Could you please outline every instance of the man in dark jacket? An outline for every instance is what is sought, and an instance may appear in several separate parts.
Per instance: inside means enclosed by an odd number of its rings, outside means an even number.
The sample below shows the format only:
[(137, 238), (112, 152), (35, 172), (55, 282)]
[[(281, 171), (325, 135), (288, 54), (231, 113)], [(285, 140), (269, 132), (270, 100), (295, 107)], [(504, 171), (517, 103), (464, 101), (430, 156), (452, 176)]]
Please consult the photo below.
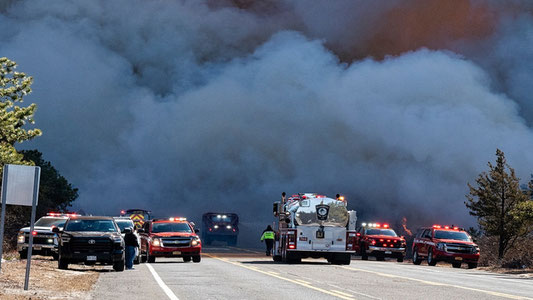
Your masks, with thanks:
[(124, 238), (126, 250), (126, 260), (125, 264), (127, 269), (129, 270), (134, 269), (133, 266), (133, 262), (136, 254), (136, 250), (139, 246), (139, 244), (137, 238), (133, 232), (132, 230), (133, 229), (129, 227), (125, 229), (125, 234)]

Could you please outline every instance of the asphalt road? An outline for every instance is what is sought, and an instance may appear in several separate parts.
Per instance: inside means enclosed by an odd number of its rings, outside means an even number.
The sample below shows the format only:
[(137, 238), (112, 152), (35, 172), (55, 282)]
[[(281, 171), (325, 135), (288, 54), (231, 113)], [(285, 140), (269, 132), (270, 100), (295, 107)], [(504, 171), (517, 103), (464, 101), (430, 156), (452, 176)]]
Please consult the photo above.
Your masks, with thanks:
[(283, 264), (275, 263), (269, 258), (258, 252), (225, 248), (212, 248), (205, 251), (201, 263), (183, 263), (181, 259), (158, 259), (156, 263), (136, 265), (136, 270), (126, 271), (121, 273), (111, 272), (102, 273), (92, 296), (97, 299), (231, 299), (426, 299), (533, 299), (533, 277), (499, 274), (478, 270), (454, 269), (445, 265), (433, 267), (425, 265), (417, 266), (407, 263), (352, 260), (351, 266), (331, 266), (324, 260), (305, 260), (300, 264)]

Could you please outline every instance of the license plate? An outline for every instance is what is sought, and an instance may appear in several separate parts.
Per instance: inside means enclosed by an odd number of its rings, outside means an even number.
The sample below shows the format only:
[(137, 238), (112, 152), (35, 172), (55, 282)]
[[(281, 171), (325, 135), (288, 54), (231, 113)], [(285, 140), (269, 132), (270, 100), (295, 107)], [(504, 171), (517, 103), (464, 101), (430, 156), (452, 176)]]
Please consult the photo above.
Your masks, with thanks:
[(87, 256), (87, 261), (96, 261), (97, 260), (97, 256)]
[(33, 250), (40, 250), (43, 248), (40, 246), (33, 246)]
[(392, 254), (392, 252), (390, 251), (385, 251), (385, 254)]
[(464, 259), (461, 257), (455, 257), (455, 260), (461, 261)]
[(324, 233), (325, 235), (324, 231), (316, 231), (316, 238), (324, 238)]
[(181, 251), (175, 251), (174, 250), (173, 255), (181, 255)]

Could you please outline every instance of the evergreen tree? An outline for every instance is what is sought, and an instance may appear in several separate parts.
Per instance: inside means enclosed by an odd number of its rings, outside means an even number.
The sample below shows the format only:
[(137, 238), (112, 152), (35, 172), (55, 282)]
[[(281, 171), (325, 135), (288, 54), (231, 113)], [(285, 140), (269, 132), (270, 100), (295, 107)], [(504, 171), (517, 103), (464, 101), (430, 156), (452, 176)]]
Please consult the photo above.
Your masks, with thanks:
[(496, 166), (489, 162), (489, 172), (482, 172), (476, 180), (477, 186), (475, 187), (469, 184), (470, 194), (466, 196), (468, 200), (464, 203), (470, 211), (470, 214), (477, 217), (481, 229), (487, 236), (497, 236), (499, 241), (498, 246), (498, 256), (501, 260), (507, 251), (513, 246), (517, 239), (526, 235), (532, 230), (533, 220), (533, 203), (530, 199), (532, 185), (530, 183), (530, 190), (525, 192), (520, 187), (519, 178), (516, 177), (514, 169), (507, 164), (504, 154), (501, 150), (497, 149), (496, 154), (497, 157)]

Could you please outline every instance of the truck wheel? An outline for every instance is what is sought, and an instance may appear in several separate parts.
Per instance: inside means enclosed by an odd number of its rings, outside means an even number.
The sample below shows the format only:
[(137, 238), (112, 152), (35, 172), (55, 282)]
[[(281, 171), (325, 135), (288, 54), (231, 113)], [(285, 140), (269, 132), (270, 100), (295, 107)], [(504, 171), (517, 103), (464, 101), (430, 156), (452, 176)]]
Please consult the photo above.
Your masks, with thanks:
[(195, 255), (197, 256), (192, 256), (192, 261), (195, 263), (199, 263), (201, 260), (201, 256), (199, 255)]
[(140, 259), (141, 263), (146, 263), (147, 261), (147, 256), (146, 255), (142, 255), (142, 253)]
[(120, 272), (124, 271), (125, 267), (125, 263), (124, 260), (119, 260), (121, 261), (114, 262), (113, 265), (113, 269), (118, 272)]
[(150, 256), (147, 252), (147, 262), (150, 263), (155, 263), (156, 258), (154, 257), (156, 256)]
[(57, 253), (52, 253), (52, 256), (53, 260), (58, 260), (59, 256), (59, 254)]
[(473, 269), (478, 267), (478, 263), (477, 262), (475, 263), (468, 263), (468, 269)]
[(452, 264), (453, 268), (461, 268), (461, 263), (459, 262), (453, 262)]
[(403, 255), (401, 255), (397, 257), (397, 262), (403, 262), (404, 260), (404, 259)]
[(58, 268), (64, 270), (68, 269), (68, 260), (67, 260), (63, 258), (62, 259), (60, 255), (59, 257), (58, 260)]
[(416, 248), (414, 249), (413, 258), (413, 264), (418, 265), (420, 265), (422, 261), (418, 253), (418, 249)]
[(183, 256), (183, 261), (186, 262), (190, 262), (191, 260), (191, 256)]
[(386, 258), (382, 255), (377, 255), (376, 258), (377, 261), (384, 261), (385, 259)]
[(339, 254), (336, 259), (336, 264), (343, 265), (349, 265), (351, 262), (351, 254)]
[(136, 256), (133, 262), (136, 266), (137, 265), (140, 264), (141, 258), (140, 254), (139, 256)]
[(21, 250), (23, 251), (19, 251), (20, 260), (21, 259), (27, 259), (28, 253), (28, 251), (26, 250)]
[(428, 252), (428, 254), (427, 261), (429, 266), (435, 266), (437, 263), (436, 259), (433, 256), (432, 250), (431, 248)]
[(282, 261), (282, 257), (279, 255), (274, 255), (273, 257), (273, 261), (277, 262), (281, 262)]

